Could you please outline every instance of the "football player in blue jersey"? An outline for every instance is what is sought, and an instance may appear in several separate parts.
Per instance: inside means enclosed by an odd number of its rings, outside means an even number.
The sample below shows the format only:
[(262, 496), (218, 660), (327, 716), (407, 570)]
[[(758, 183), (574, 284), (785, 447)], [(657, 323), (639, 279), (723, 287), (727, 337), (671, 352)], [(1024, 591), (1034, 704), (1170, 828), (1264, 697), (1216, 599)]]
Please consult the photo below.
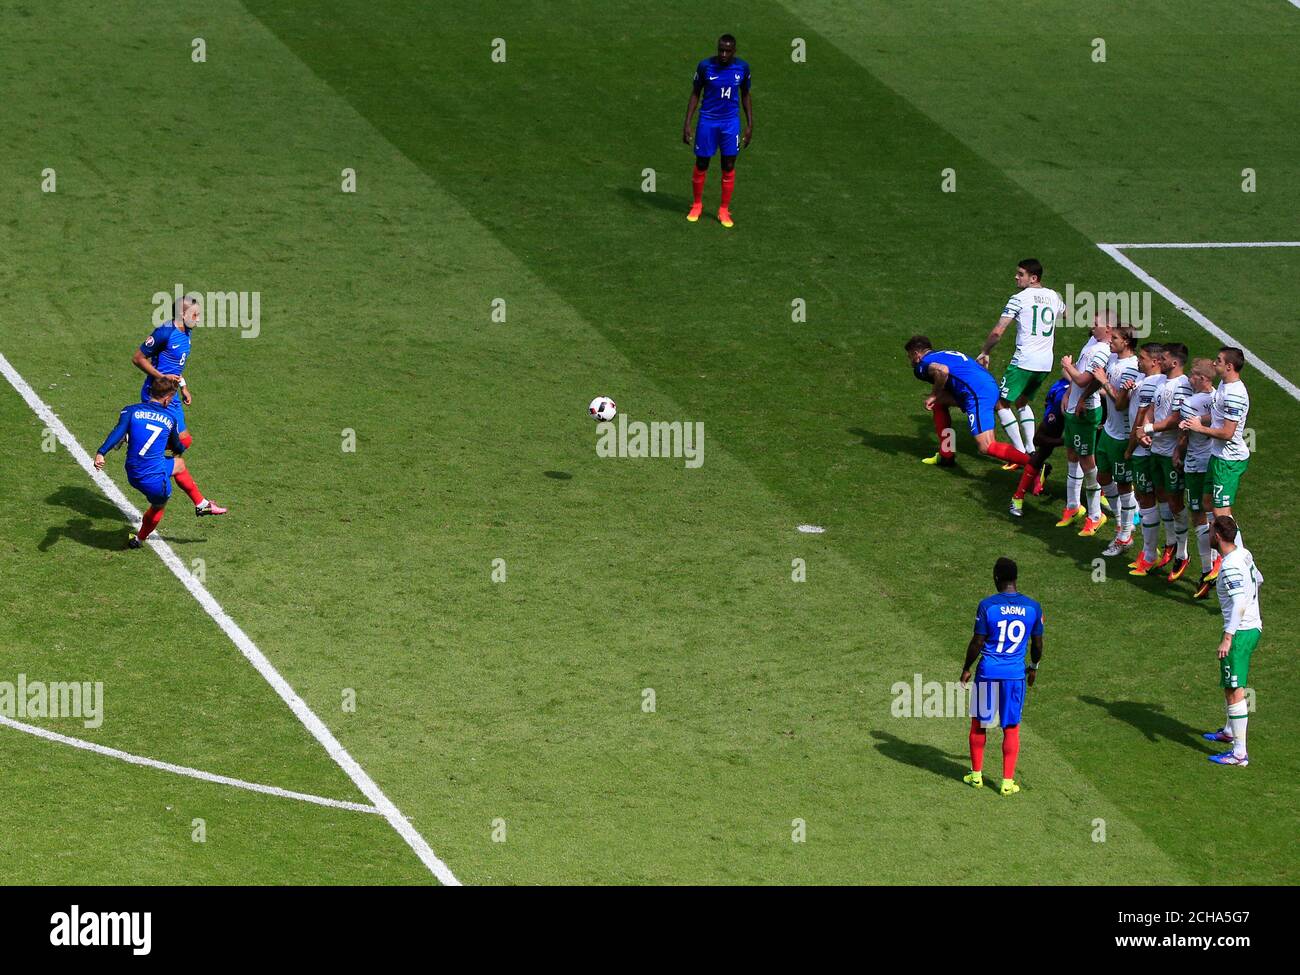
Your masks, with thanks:
[(171, 399), (168, 411), (174, 421), (180, 444), (184, 450), (192, 444), (192, 438), (187, 429), (183, 407), (191, 404), (192, 396), (182, 376), (191, 348), (191, 334), (200, 317), (201, 307), (197, 299), (187, 295), (174, 301), (174, 318), (155, 329), (134, 352), (132, 363), (147, 375), (141, 390), (141, 403), (150, 402), (153, 383), (165, 376), (175, 381), (180, 389)]
[[(1043, 613), (1040, 603), (1017, 592), (1017, 564), (1006, 557), (997, 559), (993, 571), (996, 593), (983, 599), (978, 606), (972, 638), (968, 646), (961, 676), (962, 687), (970, 686), (973, 666), (978, 658), (972, 701), (969, 740), (972, 770), (962, 780), (977, 789), (983, 786), (982, 770), (987, 728), (996, 722), (1003, 728), (1003, 776), (1000, 788), (1001, 796), (1009, 796), (1021, 791), (1013, 779), (1019, 751), (1019, 732), (1026, 687), (1033, 687), (1043, 651)], [(1026, 666), (1026, 649), (1031, 660)]]
[[(163, 374), (153, 381), (149, 399), (144, 403), (128, 405), (121, 410), (118, 422), (98, 450), (94, 459), (95, 468), (101, 470), (105, 467), (105, 455), (126, 440), (127, 444), (125, 466), (128, 482), (145, 496), (151, 505), (144, 514), (139, 530), (128, 535), (128, 547), (137, 549), (161, 522), (170, 493), (172, 477), (194, 502), (197, 516), (226, 514), (228, 509), (220, 507), (204, 497), (194, 481), (181, 454), (183, 450), (170, 405), (178, 387), (174, 378)], [(165, 452), (170, 447), (177, 456), (167, 457)]]
[(936, 432), (939, 438), (939, 453), (925, 459), (924, 463), (951, 467), (955, 462), (949, 407), (957, 404), (967, 416), (970, 430), (981, 453), (1018, 465), (1025, 465), (1030, 458), (1025, 453), (994, 439), (996, 405), (1000, 397), (999, 385), (990, 372), (971, 358), (956, 351), (935, 351), (929, 338), (923, 335), (914, 335), (904, 345), (916, 378), (934, 387), (923, 405), (932, 412)]
[[(720, 151), (722, 174), (721, 203), (717, 216), (723, 226), (729, 228), (734, 225), (729, 208), (735, 181), (735, 162), (741, 148), (750, 145), (753, 126), (750, 67), (746, 62), (736, 57), (736, 40), (731, 34), (724, 34), (718, 39), (717, 55), (700, 61), (694, 75), (683, 128), (683, 143), (692, 145), (692, 119), (698, 105), (699, 117), (694, 134), (695, 164), (692, 175), (694, 201), (686, 219), (697, 222), (702, 212), (702, 196), (711, 157)], [(743, 105), (746, 121), (742, 134), (739, 114)]]

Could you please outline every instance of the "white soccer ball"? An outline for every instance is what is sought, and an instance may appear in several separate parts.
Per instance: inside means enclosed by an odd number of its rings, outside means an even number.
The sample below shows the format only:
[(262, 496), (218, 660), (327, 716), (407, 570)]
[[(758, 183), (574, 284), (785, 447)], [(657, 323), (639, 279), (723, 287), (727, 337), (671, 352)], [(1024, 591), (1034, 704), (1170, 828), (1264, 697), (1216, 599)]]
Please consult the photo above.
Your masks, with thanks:
[(615, 403), (610, 397), (600, 396), (592, 400), (589, 406), (589, 414), (596, 422), (610, 422), (617, 414), (617, 408)]

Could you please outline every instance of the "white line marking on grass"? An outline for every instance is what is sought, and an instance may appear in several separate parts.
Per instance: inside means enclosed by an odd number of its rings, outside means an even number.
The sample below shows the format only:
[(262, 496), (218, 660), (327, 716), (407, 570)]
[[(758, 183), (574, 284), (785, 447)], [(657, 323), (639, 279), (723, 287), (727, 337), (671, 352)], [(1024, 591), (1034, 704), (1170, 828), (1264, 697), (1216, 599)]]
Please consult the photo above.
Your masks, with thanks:
[(373, 805), (328, 798), (246, 781), (137, 755), (84, 740), (66, 736), (48, 729), (22, 722), (0, 715), (0, 724), (37, 737), (124, 761), (134, 765), (157, 769), (213, 783), (230, 786), (254, 792), (326, 806), (365, 813), (379, 814), (380, 810)]
[[(256, 645), (194, 576), (188, 571), (169, 545), (154, 534), (146, 542), (281, 698), (295, 715), (412, 849), (424, 864), (442, 884), (457, 887), (460, 883), (445, 863), (438, 858), (425, 840), (278, 672)], [(47, 427), (54, 431), (58, 440), (113, 503), (135, 524), (142, 516), (105, 473), (95, 470), (92, 459), (67, 428), (1, 353), (0, 371)]]
[(1176, 308), (1226, 345), (1241, 348), (1248, 363), (1262, 374), (1274, 382), (1294, 399), (1300, 403), (1300, 389), (1203, 314), (1123, 254), (1119, 248), (1132, 245), (1122, 245), (1099, 243), (1098, 247), (1143, 282), (1170, 302)]
[(1101, 244), (1097, 245), (1104, 248), (1108, 247), (1120, 249), (1206, 249), (1229, 248), (1263, 248), (1300, 247), (1300, 241), (1253, 241), (1249, 242), (1168, 242)]

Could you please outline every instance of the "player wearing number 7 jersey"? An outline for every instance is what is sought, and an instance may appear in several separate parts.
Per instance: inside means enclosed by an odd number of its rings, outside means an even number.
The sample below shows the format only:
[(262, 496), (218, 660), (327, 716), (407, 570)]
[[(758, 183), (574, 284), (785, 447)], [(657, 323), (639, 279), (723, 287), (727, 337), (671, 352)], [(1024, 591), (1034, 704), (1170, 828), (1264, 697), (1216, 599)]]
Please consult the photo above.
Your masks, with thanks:
[(226, 514), (228, 509), (220, 507), (204, 497), (188, 471), (185, 461), (179, 456), (167, 457), (165, 452), (169, 446), (177, 455), (183, 451), (174, 417), (168, 409), (177, 388), (176, 381), (166, 375), (153, 381), (148, 402), (124, 406), (117, 424), (95, 454), (94, 466), (101, 471), (105, 465), (105, 454), (114, 449), (125, 439), (127, 444), (125, 466), (128, 482), (150, 502), (139, 530), (128, 537), (128, 547), (137, 549), (161, 521), (171, 490), (172, 477), (195, 503), (197, 516)]
[[(969, 740), (972, 771), (962, 780), (977, 789), (983, 786), (982, 769), (987, 727), (998, 722), (1003, 729), (1003, 777), (1000, 788), (1000, 795), (1009, 796), (1021, 791), (1013, 778), (1019, 751), (1019, 730), (1026, 686), (1033, 686), (1043, 651), (1043, 613), (1040, 603), (1017, 592), (1017, 564), (1009, 558), (998, 558), (993, 573), (997, 593), (984, 598), (978, 606), (972, 638), (968, 646), (961, 676), (962, 687), (969, 686), (975, 661), (979, 659), (972, 696)], [(1031, 658), (1027, 670), (1025, 659), (1027, 649)]]

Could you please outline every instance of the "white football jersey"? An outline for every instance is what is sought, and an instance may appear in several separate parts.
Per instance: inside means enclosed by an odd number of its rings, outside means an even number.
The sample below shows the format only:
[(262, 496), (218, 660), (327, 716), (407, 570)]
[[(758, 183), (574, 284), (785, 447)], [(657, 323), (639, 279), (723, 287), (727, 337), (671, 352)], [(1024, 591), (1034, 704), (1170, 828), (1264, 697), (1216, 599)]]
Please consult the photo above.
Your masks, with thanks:
[[(1174, 378), (1167, 378), (1166, 382), (1157, 392), (1154, 402), (1154, 408), (1151, 422), (1155, 423), (1162, 422), (1172, 415), (1181, 416), (1181, 411), (1184, 400), (1193, 393), (1190, 381), (1185, 374)], [(1153, 433), (1151, 452), (1166, 457), (1172, 457), (1181, 432), (1175, 427)]]
[(1017, 323), (1016, 347), (1010, 363), (1024, 370), (1042, 372), (1052, 370), (1054, 363), (1054, 336), (1057, 323), (1065, 307), (1063, 299), (1053, 290), (1041, 287), (1031, 287), (1022, 290), (1008, 299), (1001, 316), (1015, 318)]
[[(1144, 377), (1138, 387), (1133, 393), (1130, 403), (1130, 424), (1135, 423), (1138, 410), (1152, 404), (1161, 386), (1167, 381), (1163, 373), (1158, 372), (1152, 375)], [(1139, 441), (1135, 447), (1134, 456), (1147, 456), (1151, 451)]]
[[(1142, 379), (1136, 355), (1131, 355), (1122, 359), (1116, 353), (1111, 353), (1106, 368), (1109, 385), (1117, 391), (1122, 390), (1124, 382), (1131, 381), (1136, 385)], [(1110, 403), (1104, 425), (1105, 434), (1115, 439), (1127, 441), (1131, 429), (1130, 422), (1131, 410), (1120, 410)], [(1130, 407), (1136, 395), (1136, 388), (1130, 397)]]
[[(1105, 367), (1111, 354), (1109, 342), (1090, 337), (1075, 361), (1075, 369), (1086, 374), (1099, 367)], [(1067, 413), (1073, 413), (1083, 392), (1083, 388), (1071, 382), (1065, 408)], [(1095, 391), (1087, 397), (1084, 408), (1090, 410), (1100, 407), (1100, 391)]]
[(1244, 595), (1248, 601), (1248, 606), (1239, 623), (1238, 630), (1262, 629), (1259, 598), (1263, 577), (1255, 565), (1252, 553), (1241, 544), (1237, 544), (1236, 549), (1223, 558), (1216, 585), (1225, 627), (1231, 622), (1234, 596)]
[[(1188, 444), (1184, 458), (1184, 472), (1189, 473), (1202, 473), (1207, 471), (1211, 452), (1212, 438), (1192, 431), (1187, 431)], [(1203, 419), (1211, 413), (1212, 393), (1194, 392), (1183, 400), (1181, 411), (1182, 420)]]
[(1244, 383), (1240, 380), (1233, 382), (1221, 382), (1213, 394), (1211, 402), (1212, 427), (1222, 427), (1226, 421), (1236, 420), (1237, 425), (1234, 435), (1230, 440), (1211, 438), (1212, 455), (1226, 460), (1244, 460), (1249, 458), (1250, 452), (1244, 441), (1244, 434), (1249, 407), (1249, 397)]

